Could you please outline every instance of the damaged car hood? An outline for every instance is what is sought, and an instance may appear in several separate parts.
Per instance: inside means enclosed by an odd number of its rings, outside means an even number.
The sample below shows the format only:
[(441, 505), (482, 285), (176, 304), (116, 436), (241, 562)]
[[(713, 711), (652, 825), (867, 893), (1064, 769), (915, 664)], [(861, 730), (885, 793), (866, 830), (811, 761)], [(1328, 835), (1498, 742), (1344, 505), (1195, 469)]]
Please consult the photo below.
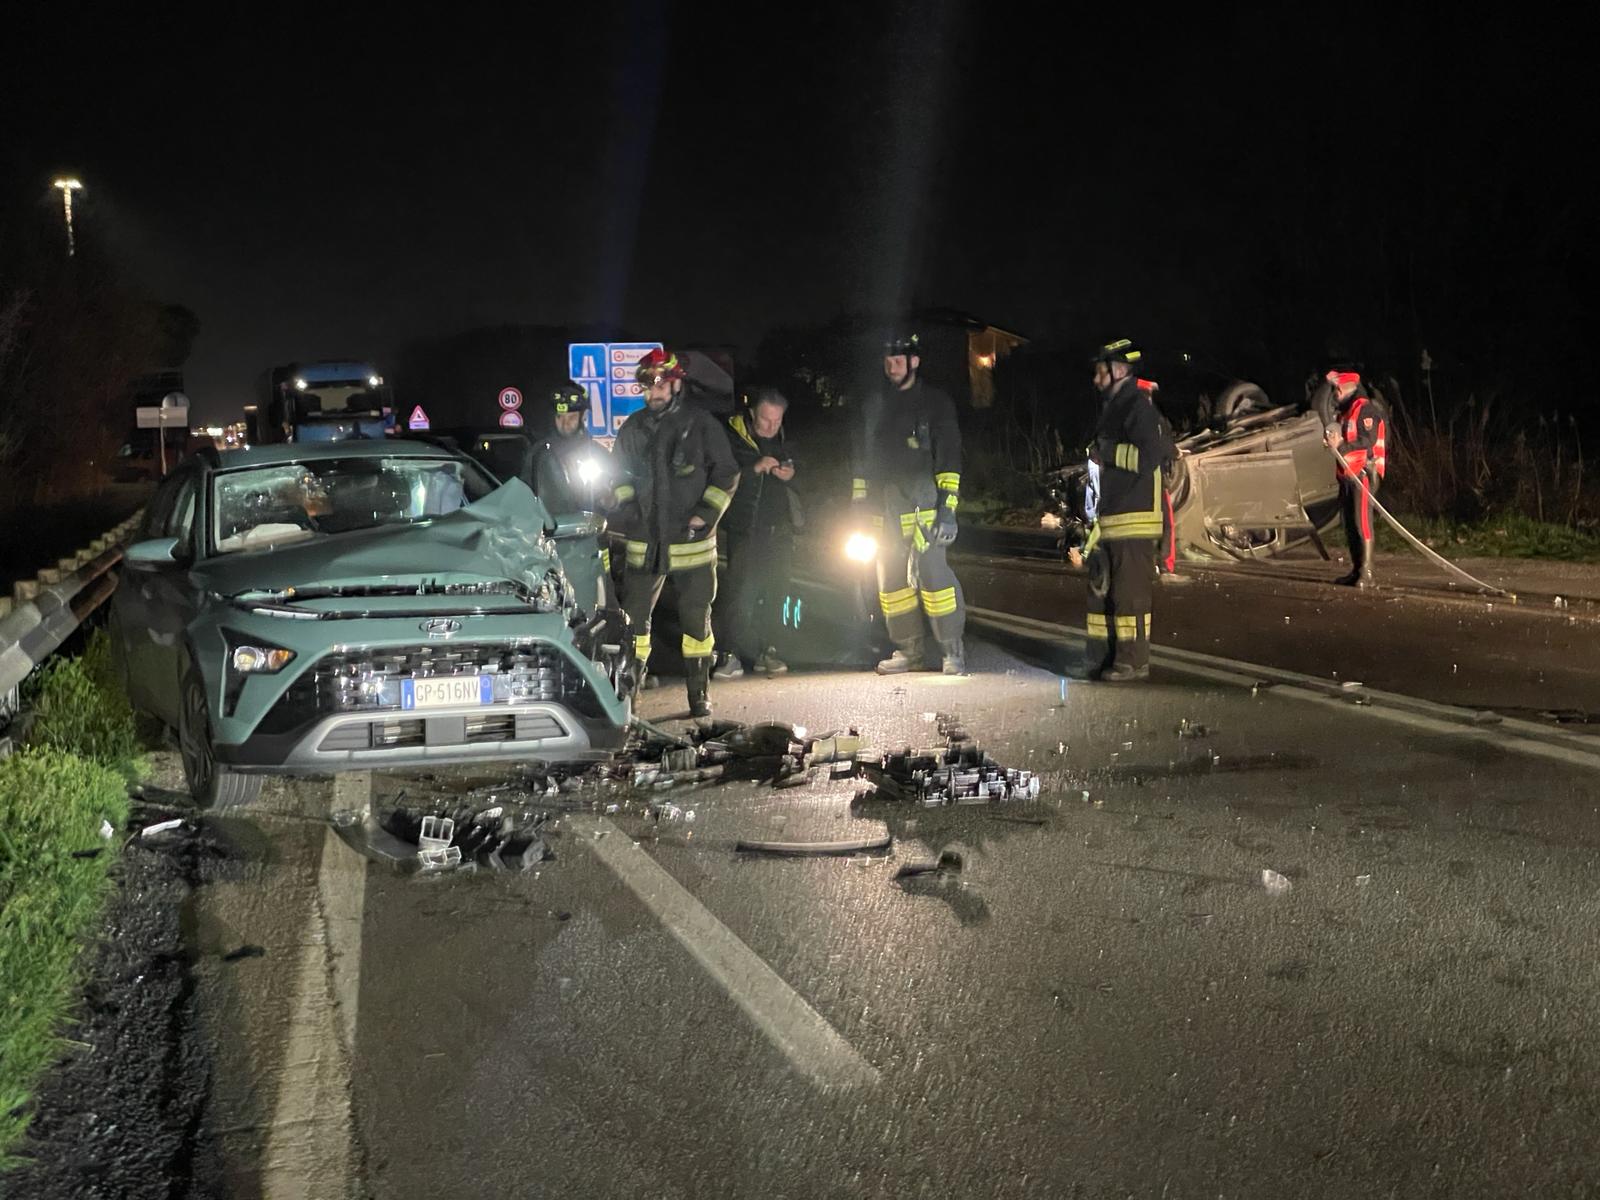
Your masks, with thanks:
[[(553, 543), (544, 533), (551, 520), (544, 506), (522, 480), (511, 480), (481, 499), (443, 517), (328, 536), (279, 547), (211, 557), (195, 568), (205, 587), (228, 597), (265, 597), (290, 590), (361, 589), (376, 603), (391, 586), (410, 590), (428, 586), (466, 586), (485, 581), (504, 581), (534, 593), (560, 565)], [(495, 600), (514, 600), (514, 595), (505, 595)], [(404, 594), (395, 589), (389, 600)]]

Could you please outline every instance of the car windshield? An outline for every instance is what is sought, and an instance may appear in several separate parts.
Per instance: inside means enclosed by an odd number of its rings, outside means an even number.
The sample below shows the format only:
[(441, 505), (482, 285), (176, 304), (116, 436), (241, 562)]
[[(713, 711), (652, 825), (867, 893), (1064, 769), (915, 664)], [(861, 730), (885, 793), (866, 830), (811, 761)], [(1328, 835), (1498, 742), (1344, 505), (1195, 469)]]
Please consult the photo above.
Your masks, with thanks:
[(211, 538), (217, 554), (233, 553), (386, 525), (415, 522), (451, 513), (493, 491), (492, 482), (469, 460), (450, 458), (352, 456), (345, 458), (247, 468), (219, 473), (213, 479)]

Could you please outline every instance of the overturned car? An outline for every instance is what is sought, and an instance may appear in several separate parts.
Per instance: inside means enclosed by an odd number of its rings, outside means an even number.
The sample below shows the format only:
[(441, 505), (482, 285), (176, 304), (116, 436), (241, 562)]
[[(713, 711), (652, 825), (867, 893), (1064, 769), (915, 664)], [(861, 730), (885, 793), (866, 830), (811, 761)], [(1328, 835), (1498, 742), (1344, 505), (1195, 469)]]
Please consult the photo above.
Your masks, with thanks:
[(134, 706), (176, 731), (188, 788), (201, 804), (239, 804), (255, 798), (265, 775), (513, 760), (558, 763), (602, 758), (626, 739), (632, 681), (624, 616), (580, 603), (560, 563), (555, 538), (593, 534), (559, 527), (522, 481), (499, 485), (469, 457), (438, 446), (385, 440), (272, 446), (228, 453), (203, 452), (168, 477), (147, 509), (139, 540), (128, 548), (110, 619), (115, 657)]
[[(1177, 439), (1178, 457), (1168, 485), (1176, 556), (1191, 560), (1246, 560), (1271, 558), (1311, 542), (1327, 557), (1321, 538), (1339, 525), (1338, 490), (1334, 464), (1322, 441), (1332, 417), (1331, 403), (1323, 388), (1311, 391), (1305, 405), (1273, 405), (1254, 384), (1236, 383), (1221, 394), (1199, 429)], [(1044, 477), (1046, 506), (1042, 527), (1056, 530), (1061, 553), (1084, 543), (1092, 520), (1094, 487), (1090, 463), (1073, 463)]]

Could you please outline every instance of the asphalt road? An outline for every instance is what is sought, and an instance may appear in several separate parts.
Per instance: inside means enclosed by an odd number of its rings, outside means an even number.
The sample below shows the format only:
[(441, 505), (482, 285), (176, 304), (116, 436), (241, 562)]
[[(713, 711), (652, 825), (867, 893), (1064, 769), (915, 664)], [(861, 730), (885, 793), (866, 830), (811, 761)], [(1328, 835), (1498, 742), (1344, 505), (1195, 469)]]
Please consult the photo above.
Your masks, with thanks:
[[(853, 807), (850, 781), (783, 790), (739, 783), (657, 794), (684, 810), (677, 819), (650, 819), (639, 800), (564, 817), (538, 874), (421, 879), (371, 865), (317, 831), (326, 785), (272, 787), (265, 811), (235, 822), (240, 862), (194, 918), (216, 944), (259, 943), (263, 956), (202, 968), (201, 992), (223, 1050), (209, 1131), (230, 1155), (229, 1195), (512, 1196), (1576, 1196), (1600, 1189), (1600, 1056), (1592, 1012), (1600, 968), (1600, 778), (1593, 769), (1525, 755), (1485, 731), (1422, 732), (1373, 710), (1171, 678), (1127, 691), (1073, 682), (980, 644), (968, 679), (831, 673), (718, 685), (718, 715), (859, 728), (879, 748), (933, 741), (932, 713), (956, 711), (999, 760), (1046, 774), (1037, 802), (930, 811), (876, 801)], [(738, 838), (824, 839), (889, 832), (889, 856), (785, 861), (736, 853)], [(964, 858), (960, 874), (896, 883), (896, 868), (952, 849)], [(648, 693), (646, 714), (682, 712), (680, 689)], [(428, 782), (378, 777), (377, 795)], [(325, 1050), (306, 1041), (319, 1022), (333, 1034)], [(1177, 735), (1183, 719), (1207, 727), (1200, 738)], [(1280, 872), (1289, 889), (1268, 889), (1262, 870)], [(287, 1091), (322, 1093), (310, 1110)]]
[[(1178, 582), (1157, 587), (1153, 616), (1154, 642), (1333, 679), (1358, 680), (1370, 686), (1445, 703), (1537, 718), (1543, 712), (1600, 722), (1600, 611), (1581, 601), (1568, 608), (1436, 592), (1382, 588), (1363, 593), (1325, 583), (1344, 567), (1299, 561), (1276, 570), (1259, 568), (1247, 572), (1184, 565)], [(1059, 564), (963, 553), (954, 560), (968, 603), (1083, 628), (1085, 595), (1084, 571)]]

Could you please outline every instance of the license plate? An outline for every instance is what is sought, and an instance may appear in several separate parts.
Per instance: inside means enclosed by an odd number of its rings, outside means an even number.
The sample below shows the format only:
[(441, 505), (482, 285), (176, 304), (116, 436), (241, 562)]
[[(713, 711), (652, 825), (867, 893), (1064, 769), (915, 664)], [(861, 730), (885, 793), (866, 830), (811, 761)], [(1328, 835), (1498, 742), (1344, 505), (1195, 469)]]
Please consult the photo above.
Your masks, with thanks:
[(493, 703), (493, 675), (475, 675), (435, 678), (401, 679), (401, 703), (404, 710), (435, 708), (462, 705), (485, 705)]

